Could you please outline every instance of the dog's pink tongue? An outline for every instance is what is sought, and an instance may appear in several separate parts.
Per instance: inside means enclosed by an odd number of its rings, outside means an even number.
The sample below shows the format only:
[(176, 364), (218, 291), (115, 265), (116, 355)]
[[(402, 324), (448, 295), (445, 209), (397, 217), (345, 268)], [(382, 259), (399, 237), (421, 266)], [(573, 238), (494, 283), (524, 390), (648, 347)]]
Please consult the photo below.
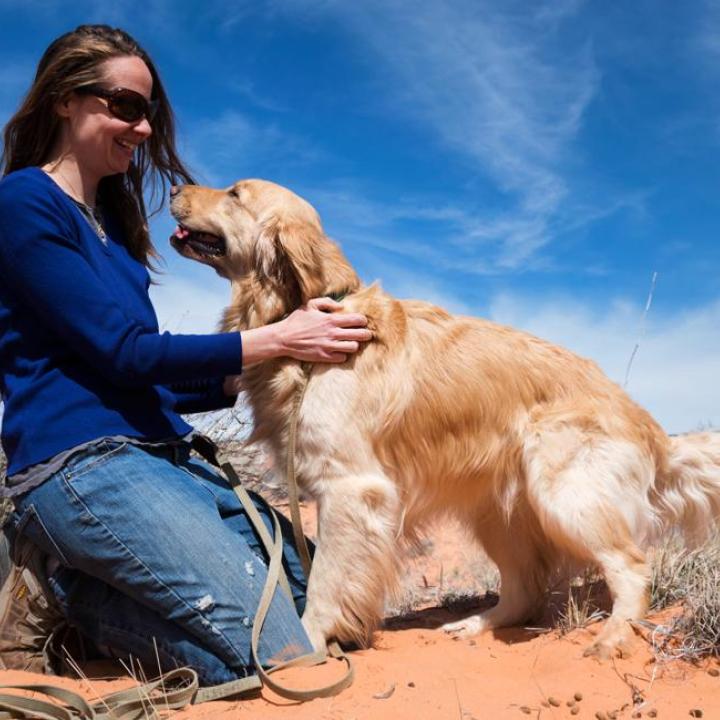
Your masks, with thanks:
[(182, 239), (190, 235), (190, 232), (186, 229), (178, 225), (175, 230), (173, 234), (176, 238)]

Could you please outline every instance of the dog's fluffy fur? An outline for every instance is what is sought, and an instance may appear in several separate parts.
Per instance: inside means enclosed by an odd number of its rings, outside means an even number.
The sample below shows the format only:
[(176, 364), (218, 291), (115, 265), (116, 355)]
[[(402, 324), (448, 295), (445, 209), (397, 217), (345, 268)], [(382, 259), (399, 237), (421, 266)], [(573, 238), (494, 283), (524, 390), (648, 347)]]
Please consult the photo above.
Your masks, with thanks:
[[(666, 528), (678, 526), (695, 540), (711, 527), (720, 513), (720, 438), (711, 433), (668, 438), (658, 424), (590, 361), (530, 335), (480, 319), (455, 316), (425, 302), (395, 300), (376, 285), (363, 286), (339, 248), (325, 236), (314, 208), (289, 190), (265, 181), (246, 179), (223, 191), (187, 185), (173, 198), (172, 211), (184, 229), (180, 234), (209, 233), (221, 249), (209, 255), (200, 244), (173, 238), (173, 243), (183, 255), (210, 265), (232, 282), (232, 298), (223, 322), (224, 330), (252, 328), (276, 321), (311, 298), (345, 292), (344, 309), (366, 314), (375, 338), (344, 364), (314, 366), (299, 418), (296, 466), (300, 485), (319, 502), (319, 535), (303, 621), (316, 647), (331, 638), (367, 645), (380, 618), (386, 593), (394, 587), (402, 539), (413, 539), (426, 522), (439, 514), (454, 514), (471, 531), (500, 569), (501, 593), (498, 605), (444, 629), (470, 633), (529, 620), (541, 606), (550, 573), (570, 559), (601, 568), (613, 598), (612, 614), (590, 651), (604, 656), (622, 649), (631, 632), (628, 620), (641, 618), (646, 611), (649, 575), (644, 548)], [(282, 359), (247, 368), (243, 377), (255, 419), (254, 438), (268, 442), (280, 468), (284, 466), (290, 414), (303, 371), (297, 361)]]

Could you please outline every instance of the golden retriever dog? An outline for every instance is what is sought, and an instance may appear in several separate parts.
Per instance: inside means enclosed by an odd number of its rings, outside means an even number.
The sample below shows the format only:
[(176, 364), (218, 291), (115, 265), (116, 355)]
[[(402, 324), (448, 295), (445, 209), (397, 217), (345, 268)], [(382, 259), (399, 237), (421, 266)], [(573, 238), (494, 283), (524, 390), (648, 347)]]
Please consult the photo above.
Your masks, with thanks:
[[(588, 652), (605, 657), (623, 649), (633, 630), (629, 622), (643, 617), (648, 603), (649, 570), (644, 548), (665, 530), (677, 527), (696, 540), (720, 516), (720, 439), (713, 433), (671, 437), (592, 362), (526, 333), (477, 318), (456, 316), (426, 302), (394, 299), (377, 285), (364, 286), (336, 244), (327, 238), (314, 208), (289, 190), (264, 180), (243, 180), (224, 190), (187, 185), (173, 190), (171, 210), (179, 225), (170, 241), (182, 255), (209, 265), (231, 282), (231, 300), (222, 325), (225, 331), (248, 329), (277, 321), (313, 297), (343, 295), (343, 309), (364, 313), (375, 338), (341, 365), (315, 364), (300, 411), (295, 462), (299, 485), (318, 502), (319, 531), (303, 622), (318, 650), (331, 638), (367, 645), (381, 617), (387, 593), (394, 588), (403, 545), (437, 515), (455, 515), (482, 545), (501, 573), (501, 595), (496, 607), (443, 628), (468, 634), (528, 621), (542, 608), (550, 574), (570, 561), (600, 568), (613, 600), (612, 613)], [(284, 467), (292, 408), (305, 371), (297, 360), (279, 359), (246, 368), (243, 381), (254, 416), (254, 439), (267, 442), (279, 467)]]

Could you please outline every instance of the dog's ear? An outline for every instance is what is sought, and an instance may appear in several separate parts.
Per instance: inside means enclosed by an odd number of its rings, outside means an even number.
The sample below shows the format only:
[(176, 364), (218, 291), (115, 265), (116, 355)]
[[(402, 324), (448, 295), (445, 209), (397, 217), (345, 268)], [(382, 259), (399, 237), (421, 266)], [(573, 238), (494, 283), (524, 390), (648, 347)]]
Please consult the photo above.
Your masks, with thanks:
[(338, 246), (325, 236), (319, 224), (295, 218), (287, 219), (274, 217), (264, 224), (255, 248), (255, 268), (260, 278), (265, 278), (279, 287), (293, 306), (304, 304), (310, 299), (327, 295), (342, 294), (356, 290), (360, 285), (360, 280)]
[(294, 220), (287, 220), (273, 218), (265, 224), (256, 244), (256, 270), (260, 276), (280, 285), (291, 296), (301, 304), (326, 293), (325, 268), (323, 246), (330, 243), (320, 230), (311, 223)]

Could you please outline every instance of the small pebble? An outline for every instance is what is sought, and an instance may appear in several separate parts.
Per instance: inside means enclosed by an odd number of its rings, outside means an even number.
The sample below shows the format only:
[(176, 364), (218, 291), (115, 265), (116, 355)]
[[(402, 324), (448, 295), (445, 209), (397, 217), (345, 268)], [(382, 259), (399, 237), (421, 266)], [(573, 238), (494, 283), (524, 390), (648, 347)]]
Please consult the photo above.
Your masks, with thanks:
[(596, 711), (595, 716), (596, 720), (608, 720), (607, 714), (603, 711)]
[(415, 683), (413, 681), (409, 681), (407, 685), (408, 687), (413, 688), (415, 687)]
[(720, 670), (717, 668), (712, 668), (708, 670), (708, 674), (713, 677), (716, 677), (720, 676)]
[(566, 705), (569, 707), (573, 707), (576, 705), (576, 701), (573, 699), (566, 701)]
[(689, 713), (691, 717), (697, 718), (701, 718), (703, 717), (703, 713), (701, 709), (700, 709), (694, 708), (696, 709), (691, 709)]
[(642, 717), (642, 713), (638, 710), (639, 711), (634, 711), (631, 716), (631, 718), (640, 718)]
[(656, 709), (652, 709), (648, 711), (647, 716), (653, 718), (657, 717), (657, 711)]
[(617, 720), (618, 713), (616, 712), (618, 711), (611, 711), (607, 713), (609, 720)]
[(570, 710), (570, 714), (572, 715), (576, 715), (579, 714), (580, 710), (581, 709), (577, 706), (575, 706)]
[(530, 708), (526, 706), (522, 706), (519, 708), (522, 713), (530, 715), (529, 714), (532, 712)]
[(374, 699), (382, 700), (390, 698), (395, 690), (396, 686), (393, 682), (386, 691), (373, 695)]
[(552, 696), (548, 698), (548, 702), (551, 706), (556, 707), (560, 707), (561, 705), (561, 701), (556, 698)]
[(578, 692), (576, 692), (573, 697), (574, 697), (575, 700), (579, 702), (583, 700), (583, 696), (582, 693)]

